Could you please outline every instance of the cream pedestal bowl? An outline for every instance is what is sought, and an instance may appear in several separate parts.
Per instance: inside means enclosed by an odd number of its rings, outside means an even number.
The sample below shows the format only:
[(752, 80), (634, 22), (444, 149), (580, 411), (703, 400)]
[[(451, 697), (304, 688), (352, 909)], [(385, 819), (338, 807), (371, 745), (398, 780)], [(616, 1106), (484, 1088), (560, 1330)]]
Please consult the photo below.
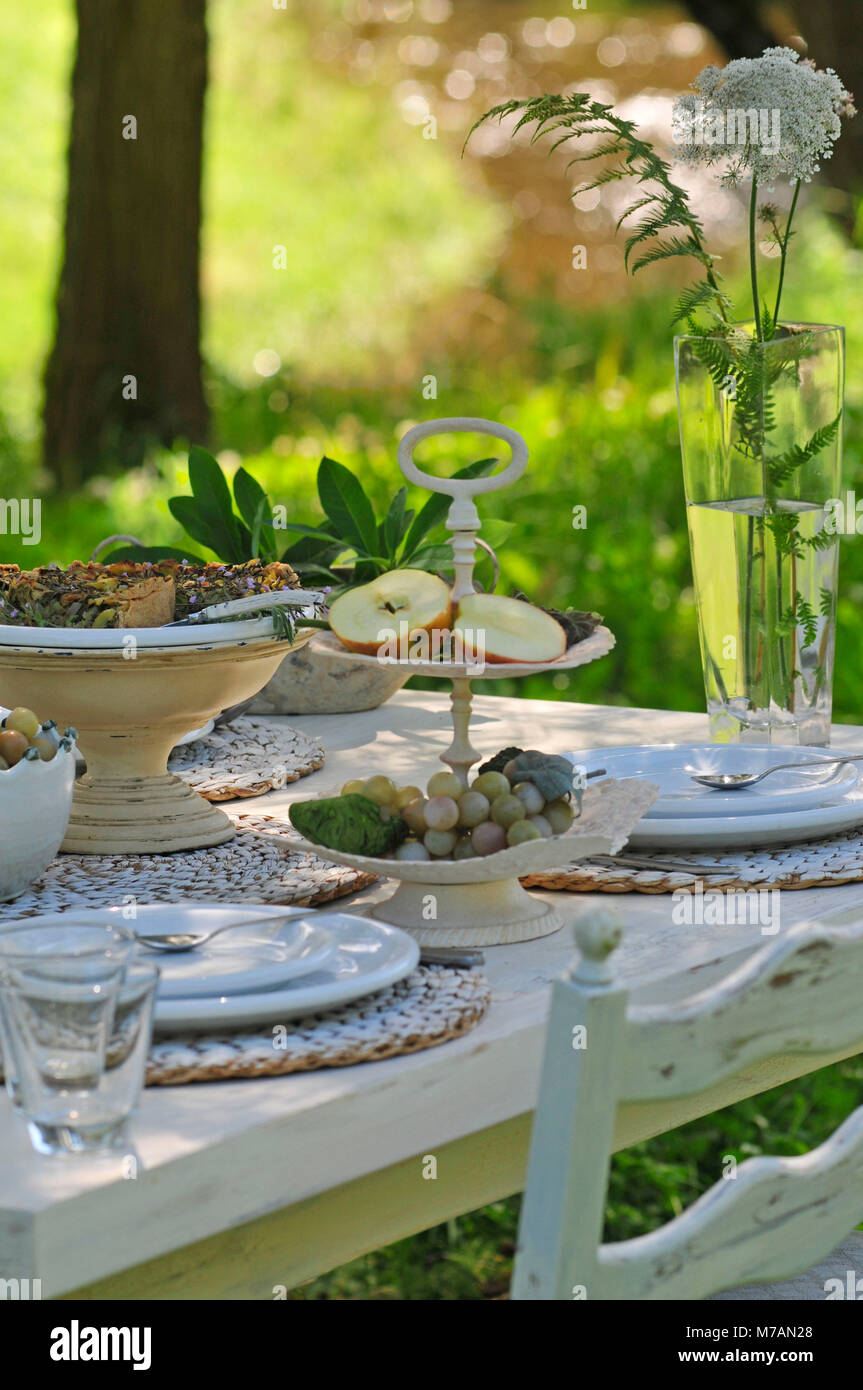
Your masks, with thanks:
[[(23, 645), (0, 645), (0, 699), (9, 706), (22, 705), (55, 719), (60, 729), (73, 724), (88, 772), (76, 783), (70, 820), (61, 848), (68, 852), (97, 854), (158, 853), (215, 845), (231, 839), (235, 829), (227, 816), (166, 770), (168, 757), (179, 738), (230, 706), (255, 694), (270, 678), (291, 646), (270, 636), (257, 640), (190, 644), (189, 629), (173, 629), (173, 634), (186, 633), (186, 645), (120, 645), (126, 634), (116, 633), (113, 647), (95, 648)], [(69, 633), (52, 630), (50, 639), (69, 638)], [(298, 634), (297, 646), (311, 634)]]
[(536, 873), (596, 854), (614, 852), (615, 836), (600, 832), (582, 831), (577, 820), (574, 833), (503, 850), (487, 857), (458, 861), (403, 861), (346, 854), (305, 841), (304, 846), (322, 858), (398, 881), (394, 894), (368, 908), (370, 916), (405, 929), (420, 945), (457, 947), (508, 944), (530, 940), (553, 933), (563, 925), (563, 919), (553, 906), (524, 890), (517, 876)]

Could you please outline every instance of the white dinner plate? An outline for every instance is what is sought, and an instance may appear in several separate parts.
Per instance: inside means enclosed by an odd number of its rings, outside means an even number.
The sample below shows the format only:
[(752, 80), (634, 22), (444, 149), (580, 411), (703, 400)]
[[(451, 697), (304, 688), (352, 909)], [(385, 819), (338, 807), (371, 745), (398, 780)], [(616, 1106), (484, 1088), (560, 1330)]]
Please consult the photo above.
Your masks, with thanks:
[[(659, 785), (660, 795), (646, 814), (645, 819), (704, 817), (710, 818), (771, 815), (838, 805), (859, 783), (858, 767), (852, 763), (830, 770), (822, 766), (829, 757), (827, 749), (746, 744), (665, 744), (586, 749), (567, 754), (574, 762), (584, 765), (588, 772), (601, 767), (614, 779), (639, 777)], [(800, 766), (776, 773), (752, 789), (724, 792), (708, 789), (691, 780), (694, 773), (759, 772), (783, 762), (798, 762)]]
[(260, 905), (184, 902), (137, 906), (134, 919), (128, 918), (128, 908), (116, 907), (50, 914), (27, 919), (27, 925), (53, 927), (72, 917), (77, 922), (126, 926), (138, 934), (212, 930), (232, 922), (272, 917), (272, 924), (234, 928), (203, 946), (181, 953), (156, 952), (140, 946), (140, 958), (160, 968), (159, 999), (212, 998), (273, 988), (323, 967), (336, 952), (332, 932), (304, 909)]
[(321, 968), (284, 986), (245, 994), (224, 995), (217, 998), (158, 998), (155, 1015), (155, 1031), (165, 1033), (275, 1024), (310, 1013), (327, 1010), (385, 988), (410, 974), (419, 961), (419, 946), (410, 936), (396, 927), (353, 914), (331, 912), (316, 918), (334, 937), (335, 951)]
[[(334, 936), (311, 915), (299, 910), (224, 904), (184, 902), (138, 906), (135, 920), (128, 924), (139, 934), (215, 930), (231, 922), (250, 921), (272, 916), (272, 924), (233, 928), (208, 943), (185, 953), (164, 953), (141, 948), (141, 956), (160, 968), (159, 999), (221, 996), (272, 988), (321, 968), (335, 952)], [(122, 918), (123, 908), (106, 909), (106, 919)]]
[(778, 813), (712, 817), (704, 816), (642, 818), (629, 837), (626, 848), (636, 850), (675, 851), (720, 851), (724, 849), (746, 849), (818, 839), (850, 829), (863, 823), (863, 789), (859, 784), (834, 805)]

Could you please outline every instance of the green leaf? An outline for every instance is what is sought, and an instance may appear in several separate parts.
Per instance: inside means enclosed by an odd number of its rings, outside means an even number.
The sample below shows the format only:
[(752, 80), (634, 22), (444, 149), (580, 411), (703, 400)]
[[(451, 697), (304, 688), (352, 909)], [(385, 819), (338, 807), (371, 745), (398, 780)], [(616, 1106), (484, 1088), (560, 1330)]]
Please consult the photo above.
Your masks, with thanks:
[(219, 552), (220, 535), (212, 529), (209, 518), (201, 513), (194, 498), (185, 495), (169, 498), (168, 507), (172, 515), (191, 538), (212, 551), (222, 560), (228, 558)]
[[(408, 530), (404, 545), (404, 556), (408, 555), (415, 551), (419, 544), (435, 527), (443, 522), (453, 501), (446, 494), (434, 493), (416, 515)], [(498, 461), (496, 457), (476, 461), (457, 471), (452, 476), (457, 479), (485, 476), (492, 472)]]
[(260, 484), (242, 467), (237, 470), (233, 480), (233, 492), (239, 513), (249, 528), (251, 538), (250, 542), (253, 558), (273, 559), (275, 555), (275, 545), (271, 535), (273, 510), (268, 497)]
[(814, 433), (805, 445), (796, 445), (785, 453), (767, 461), (769, 481), (774, 484), (784, 483), (798, 467), (812, 459), (832, 442), (837, 434), (842, 413), (841, 409), (834, 420)]
[(282, 560), (293, 565), (295, 569), (300, 565), (313, 561), (329, 564), (342, 546), (341, 540), (335, 546), (321, 528), (309, 528), (308, 534), (302, 534), (301, 538), (286, 548), (282, 555)]
[(322, 508), (331, 525), (331, 529), (344, 540), (371, 554), (377, 549), (377, 531), (373, 508), (360, 482), (351, 470), (324, 456), (319, 467), (317, 477), (318, 494)]
[(515, 529), (515, 523), (496, 518), (483, 521), (480, 537), (496, 551), (507, 542)]
[(345, 544), (343, 538), (321, 529), (300, 523), (286, 523), (280, 530), (293, 532), (309, 538), (319, 538), (328, 543), (334, 543), (344, 548)]
[(453, 562), (453, 555), (451, 546), (444, 544), (421, 547), (403, 559), (401, 563), (405, 568), (420, 569), (435, 571), (442, 568), (452, 568)]
[(384, 551), (393, 559), (407, 529), (406, 514), (407, 488), (403, 485), (395, 494), (390, 504), (383, 526)]
[(193, 446), (189, 453), (189, 477), (193, 498), (193, 504), (212, 539), (207, 542), (223, 562), (240, 563), (252, 557), (249, 552), (250, 535), (234, 515), (232, 498), (225, 475), (215, 458), (199, 446)]
[(712, 301), (720, 302), (728, 309), (729, 303), (727, 297), (706, 281), (701, 281), (684, 290), (679, 297), (669, 326), (673, 328), (683, 320), (689, 319), (696, 310), (708, 304)]

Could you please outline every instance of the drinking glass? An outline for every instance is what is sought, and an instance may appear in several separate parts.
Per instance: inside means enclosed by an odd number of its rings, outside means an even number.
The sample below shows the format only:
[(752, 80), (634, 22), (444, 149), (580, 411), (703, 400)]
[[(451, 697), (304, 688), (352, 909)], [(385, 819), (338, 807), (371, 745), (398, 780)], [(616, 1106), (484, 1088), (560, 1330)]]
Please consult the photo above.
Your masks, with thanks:
[[(100, 984), (118, 980), (125, 968), (135, 945), (135, 934), (126, 927), (76, 921), (71, 915), (67, 922), (61, 913), (52, 919), (33, 922), (19, 920), (0, 927), (0, 986), (6, 973), (28, 966), (45, 981), (57, 978), (70, 983), (76, 979), (83, 983)], [(5, 1011), (0, 1002), (0, 1060), (3, 1066), (7, 1091), (16, 1109), (21, 1108), (14, 1051), (9, 1038)]]
[(82, 977), (80, 959), (67, 969), (55, 959), (48, 973), (30, 961), (5, 966), (0, 984), (0, 1007), (4, 1015), (5, 1041), (13, 1059), (20, 1107), (27, 1119), (31, 1140), (38, 1152), (45, 1154), (94, 1152), (127, 1148), (126, 1123), (141, 1090), (152, 1029), (152, 1014), (159, 974), (154, 966), (132, 963), (124, 973), (98, 979)]

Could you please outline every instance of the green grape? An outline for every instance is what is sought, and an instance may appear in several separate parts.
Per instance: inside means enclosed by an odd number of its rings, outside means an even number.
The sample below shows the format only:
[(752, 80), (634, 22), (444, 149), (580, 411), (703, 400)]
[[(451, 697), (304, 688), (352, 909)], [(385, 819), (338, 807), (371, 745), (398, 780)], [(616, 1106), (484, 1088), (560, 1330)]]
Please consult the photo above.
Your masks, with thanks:
[(400, 815), (408, 825), (410, 830), (418, 835), (424, 834), (427, 829), (424, 813), (426, 804), (426, 800), (421, 795), (400, 809)]
[(509, 794), (511, 789), (509, 781), (503, 774), (496, 772), (487, 772), (480, 775), (472, 784), (471, 790), (485, 796), (492, 803), (497, 797)]
[(341, 795), (358, 794), (364, 794), (364, 783), (362, 779), (351, 779), (342, 786), (341, 791)]
[(362, 785), (361, 794), (380, 805), (392, 805), (396, 795), (396, 786), (389, 778), (379, 775), (366, 780)]
[(450, 854), (454, 848), (457, 841), (457, 835), (451, 830), (429, 829), (423, 838), (423, 843), (431, 856), (437, 858), (441, 858)]
[(426, 801), (424, 809), (425, 822), (430, 831), (450, 831), (456, 824), (459, 817), (459, 807), (455, 800), (446, 796), (435, 796)]
[(453, 850), (452, 855), (454, 860), (459, 861), (472, 858), (477, 857), (477, 853), (469, 836), (464, 836), (458, 840)]
[(512, 823), (507, 830), (507, 846), (516, 846), (529, 841), (542, 838), (540, 830), (528, 820), (519, 820)]
[(546, 817), (541, 814), (529, 816), (529, 822), (537, 828), (543, 838), (548, 838), (552, 837), (554, 832), (550, 823)]
[(406, 840), (394, 850), (393, 858), (402, 861), (428, 861), (431, 856), (425, 845), (415, 840)]
[(510, 794), (497, 797), (491, 804), (491, 820), (506, 829), (518, 820), (525, 819), (527, 814), (523, 801)]
[(528, 816), (536, 815), (542, 812), (545, 804), (545, 799), (536, 785), (527, 780), (516, 785), (513, 789), (513, 794), (523, 802)]
[(463, 792), (458, 802), (458, 827), (463, 828), (473, 828), (488, 819), (490, 810), (489, 800), (481, 793), (471, 790)]
[(427, 794), (430, 798), (445, 797), (457, 800), (465, 790), (465, 786), (453, 772), (447, 771), (439, 771), (429, 779), (427, 786)]
[(400, 811), (412, 801), (418, 798), (423, 799), (423, 795), (421, 791), (417, 786), (409, 785), (408, 786), (398, 789), (394, 801), (395, 808)]
[(562, 798), (547, 802), (543, 814), (551, 826), (555, 835), (565, 833), (573, 822), (574, 816), (572, 808), (569, 802)]
[(474, 828), (471, 834), (471, 842), (478, 856), (485, 856), (502, 850), (506, 845), (506, 832), (502, 827), (488, 820)]

